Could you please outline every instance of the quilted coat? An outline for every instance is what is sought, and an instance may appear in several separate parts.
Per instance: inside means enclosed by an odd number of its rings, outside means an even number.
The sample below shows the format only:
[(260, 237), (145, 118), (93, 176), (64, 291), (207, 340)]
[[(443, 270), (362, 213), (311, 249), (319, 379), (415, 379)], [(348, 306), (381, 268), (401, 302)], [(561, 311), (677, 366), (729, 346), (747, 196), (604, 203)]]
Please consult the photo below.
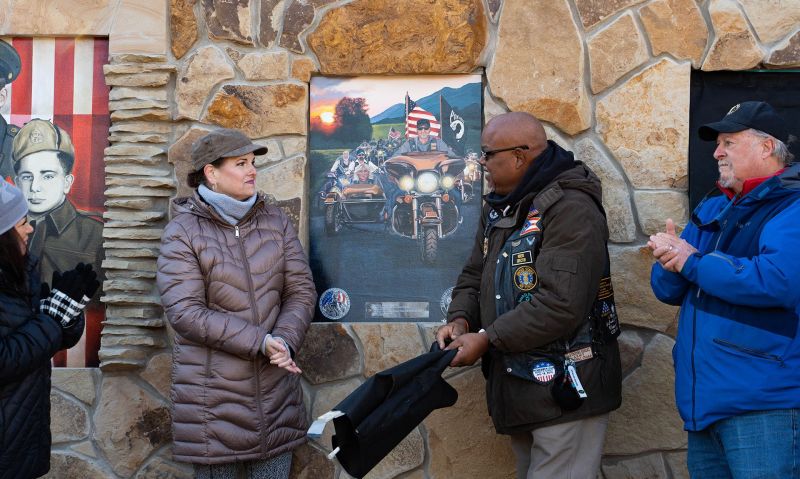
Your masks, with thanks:
[(258, 350), (266, 333), (282, 337), (294, 353), (299, 351), (312, 318), (316, 295), (307, 260), (295, 231), (285, 214), (277, 207), (267, 204), (261, 194), (251, 210), (234, 227), (226, 222), (196, 192), (192, 197), (175, 199), (173, 205), (174, 217), (164, 231), (158, 265), (157, 283), (168, 320), (175, 330), (172, 381), (174, 458), (179, 461), (203, 464), (230, 463), (236, 461), (267, 459), (289, 451), (304, 442), (307, 423), (299, 377), (273, 365)]
[(0, 270), (0, 479), (25, 479), (38, 477), (48, 472), (51, 446), (50, 417), (51, 357), (59, 350), (75, 346), (84, 329), (84, 319), (63, 330), (58, 322), (49, 316), (38, 312), (40, 283), (38, 269), (35, 261), (29, 259), (27, 272), (29, 280), (28, 290), (34, 294), (11, 291), (4, 274)]

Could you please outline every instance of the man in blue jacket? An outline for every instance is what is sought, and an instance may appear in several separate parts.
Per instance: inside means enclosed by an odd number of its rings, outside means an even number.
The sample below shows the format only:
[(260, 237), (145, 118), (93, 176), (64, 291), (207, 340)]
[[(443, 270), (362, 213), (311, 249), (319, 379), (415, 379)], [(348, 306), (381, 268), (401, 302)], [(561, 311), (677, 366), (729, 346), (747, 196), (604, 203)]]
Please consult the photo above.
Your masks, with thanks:
[(784, 120), (765, 102), (744, 102), (731, 108), (723, 120), (700, 127), (699, 138), (718, 143), (714, 154), (719, 170), (718, 187), (724, 194), (704, 199), (679, 238), (671, 220), (667, 220), (666, 231), (652, 236), (648, 244), (657, 260), (650, 275), (653, 291), (662, 302), (681, 306), (677, 340), (673, 353), (676, 375), (675, 398), (688, 435), (688, 467), (693, 478), (800, 478), (800, 340), (798, 325), (800, 310), (800, 165), (791, 165), (793, 157), (786, 147), (789, 137)]

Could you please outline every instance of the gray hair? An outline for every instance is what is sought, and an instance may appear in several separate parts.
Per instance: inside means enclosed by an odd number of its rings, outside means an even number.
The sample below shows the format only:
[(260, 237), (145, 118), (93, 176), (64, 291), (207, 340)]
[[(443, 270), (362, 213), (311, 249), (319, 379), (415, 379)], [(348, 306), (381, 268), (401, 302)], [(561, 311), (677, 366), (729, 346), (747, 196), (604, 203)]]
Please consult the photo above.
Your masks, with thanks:
[[(789, 165), (794, 159), (794, 155), (789, 150), (785, 143), (769, 134), (762, 131), (750, 128), (749, 131), (753, 134), (763, 139), (772, 139), (774, 146), (772, 153), (773, 156), (785, 165)], [(787, 143), (791, 143), (797, 140), (794, 135), (789, 135)]]

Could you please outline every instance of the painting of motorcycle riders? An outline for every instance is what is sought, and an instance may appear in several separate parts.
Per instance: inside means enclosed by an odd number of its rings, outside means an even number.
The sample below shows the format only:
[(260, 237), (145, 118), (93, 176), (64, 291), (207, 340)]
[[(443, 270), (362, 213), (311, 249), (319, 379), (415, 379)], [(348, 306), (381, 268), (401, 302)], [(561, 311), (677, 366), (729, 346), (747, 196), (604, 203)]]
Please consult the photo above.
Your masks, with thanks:
[(319, 298), (315, 321), (440, 321), (449, 305), (452, 288), (473, 245), (481, 207), (482, 173), (478, 160), (482, 119), (482, 80), (480, 74), (413, 77), (364, 77), (342, 78), (314, 77), (311, 82), (310, 95), (310, 259)]

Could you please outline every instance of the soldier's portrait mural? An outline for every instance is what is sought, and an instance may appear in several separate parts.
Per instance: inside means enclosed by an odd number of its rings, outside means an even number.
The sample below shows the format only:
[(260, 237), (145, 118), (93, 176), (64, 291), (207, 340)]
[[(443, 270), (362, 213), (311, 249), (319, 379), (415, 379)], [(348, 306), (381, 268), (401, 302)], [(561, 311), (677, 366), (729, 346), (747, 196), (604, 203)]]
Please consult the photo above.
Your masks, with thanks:
[(482, 117), (482, 87), (480, 75), (453, 75), (449, 76), (398, 77), (312, 78), (310, 92), (310, 190), (312, 195), (310, 221), (310, 261), (319, 295), (316, 321), (437, 321), (443, 319), (457, 275), (472, 249), (481, 206), (482, 171), (478, 163)]
[[(62, 272), (72, 269), (80, 262), (92, 264), (102, 282), (102, 216), (104, 209), (104, 150), (107, 146), (110, 121), (108, 106), (109, 90), (104, 81), (102, 68), (108, 61), (108, 40), (95, 38), (11, 38), (0, 38), (0, 86), (0, 125), (4, 132), (0, 162), (0, 174), (21, 189), (28, 203), (29, 219), (35, 230), (29, 239), (29, 251), (40, 259), (42, 281), (49, 283), (55, 271)], [(69, 350), (59, 352), (53, 359), (55, 367), (95, 367), (99, 365), (98, 355), (104, 310), (98, 292), (86, 309), (86, 329), (79, 343)]]

